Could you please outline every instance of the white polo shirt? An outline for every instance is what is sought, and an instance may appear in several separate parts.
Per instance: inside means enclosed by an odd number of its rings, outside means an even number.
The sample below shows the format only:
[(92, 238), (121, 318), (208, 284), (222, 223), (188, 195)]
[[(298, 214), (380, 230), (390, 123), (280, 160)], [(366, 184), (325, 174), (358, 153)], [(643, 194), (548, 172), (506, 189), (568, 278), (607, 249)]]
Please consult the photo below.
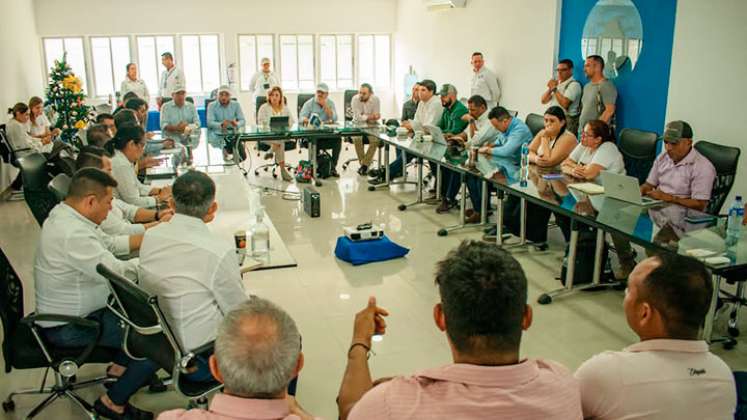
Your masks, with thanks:
[(160, 96), (163, 98), (171, 98), (174, 91), (177, 87), (186, 88), (186, 82), (184, 73), (181, 69), (174, 65), (170, 70), (164, 70), (161, 75), (160, 82)]
[(583, 413), (585, 419), (654, 419), (658, 420), (709, 419), (733, 419), (736, 405), (736, 392), (734, 378), (730, 369), (719, 357), (709, 352), (706, 341), (663, 339), (654, 339), (635, 344), (619, 352), (608, 351), (592, 357), (578, 368), (574, 376), (580, 381)]
[(419, 101), (417, 109), (412, 124), (413, 130), (422, 130), (423, 126), (428, 125), (433, 126), (437, 126), (441, 119), (443, 111), (443, 107), (439, 96), (434, 94), (428, 101)]

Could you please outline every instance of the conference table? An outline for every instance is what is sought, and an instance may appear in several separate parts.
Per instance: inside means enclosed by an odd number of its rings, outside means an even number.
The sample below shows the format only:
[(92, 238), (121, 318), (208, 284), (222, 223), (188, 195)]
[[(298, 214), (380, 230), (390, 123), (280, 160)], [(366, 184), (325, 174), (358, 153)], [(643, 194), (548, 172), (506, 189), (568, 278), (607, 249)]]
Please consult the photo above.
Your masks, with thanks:
[[(712, 324), (721, 281), (724, 276), (747, 278), (747, 230), (743, 231), (741, 239), (734, 245), (726, 246), (725, 218), (716, 218), (707, 223), (692, 223), (687, 220), (708, 217), (705, 213), (668, 203), (645, 207), (598, 195), (585, 194), (569, 186), (582, 181), (560, 173), (559, 168), (545, 169), (530, 165), (525, 182), (521, 180), (519, 167), (515, 161), (480, 154), (472, 165), (454, 158), (446, 159), (447, 145), (388, 135), (377, 127), (361, 129), (369, 136), (375, 136), (384, 143), (384, 182), (370, 189), (385, 188), (392, 184), (389, 172), (389, 146), (393, 146), (401, 153), (405, 153), (405, 163), (412, 157), (418, 160), (417, 204), (422, 203), (423, 160), (435, 165), (438, 184), (443, 168), (454, 171), (461, 177), (463, 193), (466, 177), (476, 177), (482, 185), (481, 222), (478, 226), (486, 224), (489, 185), (497, 190), (496, 243), (503, 246), (503, 201), (508, 194), (518, 197), (521, 203), (520, 244), (525, 244), (526, 210), (527, 203), (538, 205), (572, 220), (565, 281), (563, 288), (539, 296), (538, 303), (549, 304), (553, 299), (583, 290), (621, 286), (616, 282), (601, 283), (600, 279), (605, 233), (615, 234), (654, 252), (670, 252), (693, 258), (698, 254), (708, 254), (706, 258), (700, 258), (712, 273), (714, 280), (714, 292), (703, 336), (710, 340)], [(594, 272), (592, 283), (574, 286), (573, 282), (579, 230), (585, 225), (596, 229)], [(464, 220), (465, 194), (462, 193), (460, 220)], [(709, 259), (716, 256), (726, 256), (725, 260), (717, 263)], [(410, 205), (399, 206), (403, 210)]]

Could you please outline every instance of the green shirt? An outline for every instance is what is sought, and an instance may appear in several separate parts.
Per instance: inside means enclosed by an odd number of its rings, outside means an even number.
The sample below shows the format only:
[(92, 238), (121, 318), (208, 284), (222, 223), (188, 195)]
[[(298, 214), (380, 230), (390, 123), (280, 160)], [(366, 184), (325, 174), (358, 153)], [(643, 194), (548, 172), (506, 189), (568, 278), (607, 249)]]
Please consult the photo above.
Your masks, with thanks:
[(462, 132), (469, 125), (460, 118), (469, 112), (468, 111), (467, 107), (459, 101), (457, 101), (449, 108), (444, 107), (441, 119), (438, 126), (444, 134), (457, 134)]

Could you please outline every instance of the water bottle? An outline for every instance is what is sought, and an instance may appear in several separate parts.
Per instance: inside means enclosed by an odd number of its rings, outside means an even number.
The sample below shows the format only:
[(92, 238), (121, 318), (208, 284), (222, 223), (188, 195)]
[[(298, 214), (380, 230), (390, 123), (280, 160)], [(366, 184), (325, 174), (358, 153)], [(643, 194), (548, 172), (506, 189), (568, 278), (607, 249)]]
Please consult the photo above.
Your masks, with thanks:
[(726, 242), (727, 246), (735, 245), (741, 239), (741, 232), (744, 215), (744, 206), (741, 196), (736, 196), (736, 198), (729, 209), (728, 213), (728, 217), (726, 237)]
[(520, 185), (522, 187), (526, 187), (528, 184), (529, 162), (529, 157), (528, 159), (529, 151), (529, 142), (524, 142), (521, 147), (521, 162)]
[(270, 248), (269, 240), (269, 228), (263, 221), (263, 211), (258, 211), (256, 215), (256, 223), (250, 228), (251, 240), (251, 251), (253, 256), (262, 256), (268, 253)]

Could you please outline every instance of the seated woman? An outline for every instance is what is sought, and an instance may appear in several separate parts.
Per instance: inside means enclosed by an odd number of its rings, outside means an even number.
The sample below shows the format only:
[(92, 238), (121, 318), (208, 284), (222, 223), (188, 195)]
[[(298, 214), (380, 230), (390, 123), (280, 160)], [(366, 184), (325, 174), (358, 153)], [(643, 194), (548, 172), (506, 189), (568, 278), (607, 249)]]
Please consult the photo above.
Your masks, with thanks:
[(11, 147), (18, 157), (34, 152), (47, 153), (51, 151), (52, 147), (52, 143), (51, 138), (43, 139), (32, 137), (29, 133), (29, 124), (30, 116), (29, 107), (24, 103), (19, 102), (12, 108), (8, 108), (8, 114), (13, 116), (6, 124), (6, 134)]
[(141, 183), (136, 174), (134, 165), (143, 154), (146, 141), (144, 130), (140, 125), (128, 123), (118, 127), (116, 135), (106, 145), (107, 149), (112, 155), (112, 175), (116, 180), (118, 184), (114, 191), (114, 196), (132, 205), (147, 208), (155, 207), (169, 198), (171, 194), (171, 187), (157, 188), (152, 188)]
[[(548, 170), (556, 167), (566, 160), (577, 145), (577, 140), (574, 134), (567, 130), (567, 122), (565, 112), (558, 106), (552, 106), (545, 111), (544, 118), (544, 129), (538, 132), (529, 145), (529, 161), (542, 170), (544, 168)], [(526, 207), (526, 220), (532, 223), (526, 223), (526, 239), (536, 244), (545, 244), (547, 240), (547, 226), (551, 213), (547, 208), (527, 202)], [(516, 195), (509, 195), (504, 205), (504, 224), (509, 232), (519, 236), (521, 227), (521, 200)], [(492, 235), (486, 239), (494, 240)]]
[[(280, 116), (285, 116), (289, 117), (289, 127), (295, 123), (294, 118), (290, 112), (285, 102), (282, 90), (279, 86), (274, 86), (268, 92), (267, 102), (261, 105), (257, 114), (257, 124), (261, 126), (269, 127), (271, 117)], [(287, 171), (285, 166), (284, 145), (284, 141), (278, 140), (276, 141), (268, 141), (274, 154), (275, 162), (279, 165), (283, 181), (292, 181), (292, 177)]]
[(41, 98), (34, 96), (29, 101), (28, 105), (30, 112), (29, 134), (33, 137), (38, 139), (41, 141), (51, 141), (60, 134), (61, 130), (57, 128), (50, 130), (51, 124), (43, 111), (43, 101)]

